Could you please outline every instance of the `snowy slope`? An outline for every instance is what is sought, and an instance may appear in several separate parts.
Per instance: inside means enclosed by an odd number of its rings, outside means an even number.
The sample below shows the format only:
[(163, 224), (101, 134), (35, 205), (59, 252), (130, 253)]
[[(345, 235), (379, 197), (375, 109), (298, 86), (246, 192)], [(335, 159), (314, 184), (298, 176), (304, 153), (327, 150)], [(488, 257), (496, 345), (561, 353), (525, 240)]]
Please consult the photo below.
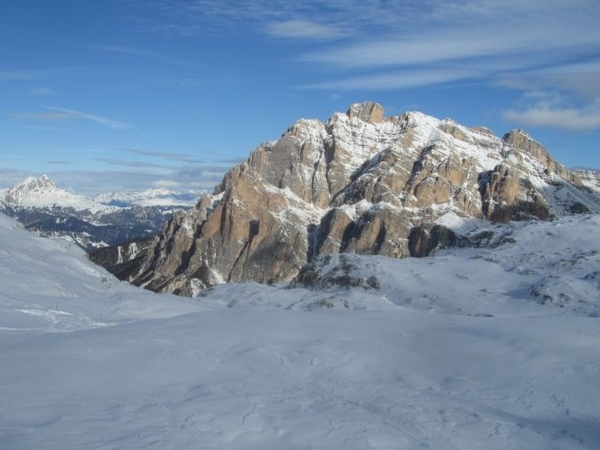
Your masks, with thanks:
[[(0, 448), (5, 449), (276, 449), (600, 449), (600, 329), (594, 311), (537, 300), (524, 288), (551, 276), (563, 274), (565, 281), (588, 280), (597, 290), (589, 292), (577, 285), (571, 297), (589, 295), (590, 304), (598, 304), (598, 217), (589, 215), (542, 224), (518, 224), (497, 234), (498, 249), (460, 249), (430, 258), (391, 261), (381, 257), (357, 257), (339, 270), (350, 278), (375, 276), (379, 282), (348, 289), (335, 284), (318, 290), (252, 284), (219, 286), (199, 299), (183, 299), (144, 291), (119, 283), (86, 260), (82, 251), (64, 242), (44, 240), (26, 233), (14, 222), (0, 215), (0, 362)], [(336, 269), (333, 259), (319, 269), (323, 275)], [(558, 285), (549, 284), (548, 293), (558, 295)]]
[[(600, 215), (567, 216), (555, 221), (525, 222), (512, 222), (508, 224), (493, 224), (480, 220), (441, 217), (440, 221), (453, 228), (460, 237), (469, 237), (471, 246), (480, 239), (482, 248), (454, 248), (438, 251), (434, 257), (422, 258), (394, 259), (378, 256), (363, 256), (352, 254), (325, 255), (306, 268), (299, 278), (316, 290), (308, 300), (294, 305), (294, 307), (313, 308), (323, 301), (328, 307), (365, 308), (365, 297), (370, 299), (370, 307), (388, 308), (393, 305), (446, 314), (459, 314), (484, 316), (538, 314), (540, 305), (569, 309), (569, 313), (600, 318)], [(348, 287), (353, 285), (358, 287), (348, 293)]]
[(66, 241), (41, 238), (23, 229), (22, 225), (0, 213), (0, 284), (2, 288), (0, 294), (0, 331), (24, 333), (66, 331), (103, 327), (133, 320), (182, 314), (200, 309), (198, 305), (173, 296), (158, 296), (118, 281), (101, 268), (89, 262), (82, 249)]

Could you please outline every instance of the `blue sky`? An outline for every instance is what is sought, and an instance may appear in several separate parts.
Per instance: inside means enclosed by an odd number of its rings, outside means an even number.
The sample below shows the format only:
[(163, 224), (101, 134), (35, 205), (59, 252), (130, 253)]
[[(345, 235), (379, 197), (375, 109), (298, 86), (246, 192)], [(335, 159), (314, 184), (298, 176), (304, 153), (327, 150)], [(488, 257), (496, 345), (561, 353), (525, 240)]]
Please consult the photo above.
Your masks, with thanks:
[(327, 119), (335, 111), (345, 111), (352, 102), (372, 100), (382, 103), (388, 116), (415, 109), (440, 118), (449, 117), (467, 126), (484, 125), (500, 135), (513, 128), (523, 128), (546, 146), (566, 166), (600, 167), (600, 3), (596, 0), (452, 0), (362, 1), (194, 0), (21, 0), (3, 2), (0, 22), (0, 187), (5, 187), (31, 174), (47, 173), (63, 187), (87, 193), (165, 186), (177, 188), (212, 188), (230, 166), (244, 159), (259, 143), (275, 139), (300, 117)]

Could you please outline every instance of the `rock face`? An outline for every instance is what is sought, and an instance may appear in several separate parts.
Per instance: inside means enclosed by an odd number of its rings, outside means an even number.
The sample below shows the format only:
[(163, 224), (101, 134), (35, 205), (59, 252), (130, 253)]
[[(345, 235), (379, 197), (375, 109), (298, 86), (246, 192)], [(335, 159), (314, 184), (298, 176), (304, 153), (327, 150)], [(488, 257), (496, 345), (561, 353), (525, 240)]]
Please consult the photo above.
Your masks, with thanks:
[(229, 171), (212, 195), (204, 195), (193, 210), (175, 214), (164, 230), (141, 254), (137, 253), (134, 267), (126, 260), (128, 280), (156, 291), (192, 295), (209, 286), (226, 281), (253, 281), (268, 283), (292, 280), (305, 265), (319, 255), (344, 252), (387, 255), (392, 257), (425, 256), (441, 246), (454, 244), (455, 234), (438, 222), (445, 217), (474, 217), (496, 221), (521, 220), (531, 218), (546, 219), (580, 210), (600, 211), (598, 192), (582, 183), (578, 176), (555, 161), (543, 147), (519, 129), (499, 138), (485, 128), (468, 128), (449, 120), (439, 120), (417, 112), (410, 112), (394, 117), (384, 117), (382, 106), (371, 102), (352, 105), (346, 113), (336, 113), (325, 123), (315, 120), (300, 120), (288, 129), (279, 140), (258, 146), (246, 161)]

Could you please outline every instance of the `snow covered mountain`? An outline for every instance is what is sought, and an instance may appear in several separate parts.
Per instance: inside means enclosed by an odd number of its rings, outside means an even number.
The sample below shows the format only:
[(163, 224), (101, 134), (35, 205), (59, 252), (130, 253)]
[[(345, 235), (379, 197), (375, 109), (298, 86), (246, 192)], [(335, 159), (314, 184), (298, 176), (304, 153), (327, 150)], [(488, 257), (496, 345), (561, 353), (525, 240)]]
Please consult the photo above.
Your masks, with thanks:
[(142, 206), (163, 206), (179, 207), (179, 209), (186, 209), (193, 206), (197, 202), (200, 195), (205, 192), (192, 190), (184, 191), (176, 191), (162, 188), (156, 189), (148, 189), (140, 191), (128, 193), (122, 192), (115, 192), (100, 194), (94, 197), (94, 200), (105, 205), (122, 207), (135, 205)]
[[(152, 190), (129, 194), (112, 193), (92, 199), (60, 189), (46, 174), (37, 178), (31, 177), (0, 193), (0, 210), (17, 219), (29, 228), (46, 236), (63, 237), (73, 240), (90, 251), (99, 248), (138, 239), (145, 239), (158, 234), (174, 210), (190, 208), (195, 202), (190, 200), (192, 192), (181, 193), (165, 190)], [(196, 191), (195, 198), (200, 194)]]
[(226, 281), (253, 281), (268, 283), (292, 280), (305, 265), (320, 255), (339, 253), (379, 254), (392, 257), (425, 256), (438, 248), (470, 240), (452, 228), (453, 218), (477, 218), (499, 223), (515, 220), (545, 220), (573, 214), (600, 212), (600, 190), (577, 173), (560, 165), (543, 146), (521, 130), (513, 130), (500, 138), (484, 127), (467, 128), (448, 119), (441, 120), (414, 111), (386, 118), (380, 105), (368, 102), (351, 105), (347, 113), (335, 113), (325, 124), (318, 120), (300, 120), (288, 129), (279, 140), (258, 146), (246, 161), (229, 171), (213, 194), (203, 196), (194, 209), (175, 214), (160, 236), (131, 258), (122, 257), (130, 253), (128, 248), (108, 249), (94, 256), (95, 260), (136, 284), (158, 291), (191, 295), (201, 287), (208, 287)]
[(392, 259), (375, 255), (338, 254), (316, 258), (291, 285), (268, 286), (254, 283), (218, 285), (194, 300), (154, 293), (120, 282), (87, 260), (83, 250), (65, 241), (44, 239), (30, 233), (0, 213), (0, 405), (0, 448), (8, 450), (62, 450), (66, 448), (141, 449), (347, 449), (554, 449), (587, 450), (600, 448), (600, 392), (597, 388), (600, 371), (600, 238), (600, 215), (569, 215), (552, 221), (503, 224), (461, 219), (462, 234), (491, 239), (487, 247), (445, 249), (432, 258)]
[(51, 208), (56, 207), (67, 208), (71, 208), (77, 211), (84, 210), (90, 210), (90, 212), (97, 212), (106, 208), (103, 205), (79, 195), (58, 188), (56, 184), (46, 175), (42, 175), (38, 178), (34, 177), (29, 177), (4, 192), (3, 203), (16, 207), (27, 208)]

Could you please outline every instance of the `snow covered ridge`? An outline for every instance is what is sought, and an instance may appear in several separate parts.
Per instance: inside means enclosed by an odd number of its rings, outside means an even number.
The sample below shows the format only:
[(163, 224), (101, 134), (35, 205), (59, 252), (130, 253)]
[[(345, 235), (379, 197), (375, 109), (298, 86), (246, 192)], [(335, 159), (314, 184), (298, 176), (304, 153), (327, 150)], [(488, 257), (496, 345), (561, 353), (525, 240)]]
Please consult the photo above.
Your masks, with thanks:
[(48, 176), (43, 175), (38, 178), (30, 177), (0, 194), (0, 210), (19, 220), (29, 229), (37, 231), (45, 236), (65, 238), (76, 242), (88, 250), (92, 250), (133, 240), (149, 238), (159, 233), (165, 222), (175, 210), (187, 209), (196, 202), (199, 192), (177, 192), (161, 189), (126, 194), (112, 193), (92, 199), (60, 189)]
[[(402, 449), (554, 449), (587, 450), (600, 448), (600, 392), (597, 388), (600, 371), (600, 328), (591, 306), (598, 308), (598, 265), (600, 220), (596, 214), (564, 217), (547, 223), (488, 224), (495, 232), (494, 249), (451, 249), (430, 258), (393, 260), (380, 256), (336, 255), (315, 265), (324, 284), (320, 289), (233, 283), (217, 286), (196, 300), (152, 293), (118, 281), (88, 261), (81, 249), (67, 242), (39, 238), (0, 213), (0, 405), (0, 448), (9, 450), (120, 449), (298, 449), (391, 450)], [(549, 280), (541, 297), (532, 296), (531, 282)], [(355, 287), (324, 282), (346, 273)], [(545, 295), (561, 301), (568, 294), (570, 302), (542, 301)], [(465, 232), (475, 227), (462, 223)]]

